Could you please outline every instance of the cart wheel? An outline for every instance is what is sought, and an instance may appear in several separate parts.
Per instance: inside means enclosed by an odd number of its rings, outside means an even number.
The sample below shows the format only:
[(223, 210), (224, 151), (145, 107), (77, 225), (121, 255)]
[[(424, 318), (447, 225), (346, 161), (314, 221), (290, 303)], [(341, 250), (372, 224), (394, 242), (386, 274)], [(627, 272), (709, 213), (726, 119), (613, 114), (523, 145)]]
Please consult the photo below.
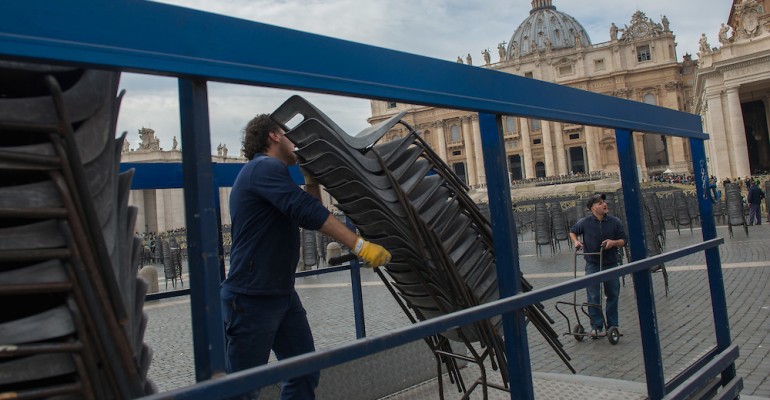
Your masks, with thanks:
[(583, 326), (579, 324), (576, 324), (573, 328), (572, 332), (576, 341), (583, 341), (585, 337), (585, 331)]
[(618, 328), (613, 326), (608, 329), (607, 334), (608, 339), (610, 343), (610, 344), (615, 345), (619, 342), (620, 336), (620, 334)]

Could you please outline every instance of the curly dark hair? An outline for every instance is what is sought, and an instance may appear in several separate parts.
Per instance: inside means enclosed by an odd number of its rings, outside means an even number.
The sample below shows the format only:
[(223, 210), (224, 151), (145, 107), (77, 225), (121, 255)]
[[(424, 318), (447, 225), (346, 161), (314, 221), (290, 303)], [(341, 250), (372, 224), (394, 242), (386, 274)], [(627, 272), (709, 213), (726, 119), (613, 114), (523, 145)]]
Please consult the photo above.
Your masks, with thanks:
[(244, 155), (249, 161), (258, 153), (263, 153), (267, 151), (269, 146), (268, 136), (269, 132), (278, 132), (282, 127), (270, 118), (270, 114), (261, 114), (249, 121), (247, 125), (243, 130), (242, 142), (244, 150)]

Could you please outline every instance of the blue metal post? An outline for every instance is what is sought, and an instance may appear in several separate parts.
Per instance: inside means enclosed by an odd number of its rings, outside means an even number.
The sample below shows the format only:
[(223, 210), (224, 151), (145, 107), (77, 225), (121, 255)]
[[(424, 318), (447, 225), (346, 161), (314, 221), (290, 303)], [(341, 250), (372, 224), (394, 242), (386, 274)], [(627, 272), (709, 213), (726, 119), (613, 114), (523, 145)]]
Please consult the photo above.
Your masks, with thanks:
[[(366, 336), (365, 320), (361, 282), (360, 263), (357, 259), (350, 261), (351, 286), (352, 292), (354, 317), (355, 321), (356, 337), (360, 339)], [(345, 223), (354, 233), (356, 229), (349, 218), (345, 216)]]
[[(515, 296), (521, 289), (518, 244), (513, 216), (510, 187), (501, 118), (492, 114), (479, 113), (479, 122), (483, 151), (495, 252), (498, 283), (501, 298)], [(509, 375), (511, 386), (511, 399), (534, 399), (529, 349), (523, 310), (519, 309), (515, 312), (502, 315)]]
[[(705, 251), (710, 288), (715, 329), (718, 351), (723, 351), (731, 345), (731, 338), (726, 297), (721, 266), (721, 261), (718, 246)], [(709, 177), (703, 140), (695, 139), (690, 139), (690, 143), (696, 187), (699, 203), (703, 240), (708, 240), (716, 237), (716, 228), (712, 210), (712, 204), (709, 194)], [(735, 366), (733, 365), (722, 373), (722, 382), (726, 383), (736, 376)]]
[[(660, 344), (651, 273), (649, 269), (634, 273), (634, 283), (642, 342), (648, 394), (650, 399), (661, 399), (665, 394), (665, 385)], [(643, 217), (643, 206), (636, 161), (633, 133), (628, 130), (616, 129), (616, 140), (621, 176), (629, 235), (631, 255), (632, 260), (640, 260), (647, 257), (646, 242)]]
[(359, 260), (354, 260), (350, 262), (351, 285), (352, 289), (353, 306), (355, 321), (356, 337), (360, 339), (366, 336), (365, 322), (362, 293), (360, 268), (361, 268)]
[(224, 373), (224, 335), (222, 322), (219, 289), (220, 284), (217, 231), (218, 227), (215, 203), (213, 197), (214, 190), (208, 112), (207, 86), (205, 81), (194, 81), (179, 78), (180, 117), (183, 148), (183, 171), (185, 184), (184, 197), (188, 242), (189, 266), (191, 297), (191, 311), (193, 330), (193, 345), (195, 357), (196, 381), (202, 381)]

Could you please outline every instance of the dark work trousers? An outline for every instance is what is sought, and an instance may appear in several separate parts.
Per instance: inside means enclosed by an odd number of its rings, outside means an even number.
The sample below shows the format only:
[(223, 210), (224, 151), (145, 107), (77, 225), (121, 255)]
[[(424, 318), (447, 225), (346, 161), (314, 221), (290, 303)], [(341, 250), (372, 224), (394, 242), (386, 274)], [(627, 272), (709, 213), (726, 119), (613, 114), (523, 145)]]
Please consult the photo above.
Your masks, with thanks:
[[(296, 292), (285, 295), (246, 295), (235, 293), (222, 287), (221, 293), (226, 342), (226, 369), (228, 373), (239, 371), (268, 363), (270, 351), (274, 352), (278, 360), (315, 351), (313, 338), (304, 308)], [(316, 372), (295, 378), (283, 382), (280, 399), (315, 399), (314, 391), (319, 382), (320, 372)], [(246, 399), (257, 398), (258, 391), (241, 398)]]
[[(607, 327), (619, 326), (619, 315), (618, 310), (620, 286), (619, 278), (614, 278), (603, 283), (606, 300), (606, 307)], [(600, 331), (604, 328), (604, 320), (601, 310), (597, 307), (588, 307), (588, 312), (591, 319), (591, 328)], [(587, 286), (587, 302), (593, 304), (599, 304), (601, 295), (600, 290), (600, 284)], [(587, 263), (585, 267), (586, 275), (593, 274), (601, 271), (598, 264)], [(617, 266), (617, 264), (608, 266), (604, 266), (604, 270)]]

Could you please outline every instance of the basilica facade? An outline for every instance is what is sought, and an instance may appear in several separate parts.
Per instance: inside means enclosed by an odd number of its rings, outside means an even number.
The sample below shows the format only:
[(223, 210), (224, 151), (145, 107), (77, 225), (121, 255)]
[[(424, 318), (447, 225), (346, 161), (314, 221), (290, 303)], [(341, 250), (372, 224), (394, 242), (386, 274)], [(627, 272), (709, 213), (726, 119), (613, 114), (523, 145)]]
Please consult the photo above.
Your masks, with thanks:
[(733, 0), (730, 13), (719, 29), (715, 48), (711, 46), (705, 33), (701, 36), (699, 50), (699, 64), (695, 78), (694, 111), (702, 116), (705, 131), (710, 134), (711, 139), (706, 143), (711, 172), (719, 178), (744, 178), (751, 175), (766, 175), (770, 170), (770, 95), (770, 16), (767, 12), (770, 0)]
[[(552, 0), (533, 0), (530, 14), (515, 30), (509, 41), (498, 44), (495, 57), (487, 50), (481, 50), (481, 65), (474, 65), (471, 53), (455, 60), (472, 68), (484, 68), (679, 110), (690, 111), (695, 63), (687, 54), (680, 63), (677, 58), (675, 36), (665, 15), (656, 22), (640, 10), (629, 17), (629, 21), (615, 23), (608, 20), (606, 40), (595, 44), (580, 23), (573, 17), (557, 9)], [(614, 131), (609, 129), (510, 116), (505, 116), (503, 126), (510, 178), (516, 180), (600, 172), (617, 172), (619, 168)], [(470, 187), (483, 186), (485, 178), (477, 113), (382, 101), (372, 101), (370, 123), (375, 124), (401, 111), (409, 112), (405, 118)], [(636, 156), (642, 176), (669, 170), (686, 173), (691, 168), (688, 142), (681, 138), (635, 132)], [(391, 140), (407, 133), (400, 125), (388, 133), (384, 140)]]

